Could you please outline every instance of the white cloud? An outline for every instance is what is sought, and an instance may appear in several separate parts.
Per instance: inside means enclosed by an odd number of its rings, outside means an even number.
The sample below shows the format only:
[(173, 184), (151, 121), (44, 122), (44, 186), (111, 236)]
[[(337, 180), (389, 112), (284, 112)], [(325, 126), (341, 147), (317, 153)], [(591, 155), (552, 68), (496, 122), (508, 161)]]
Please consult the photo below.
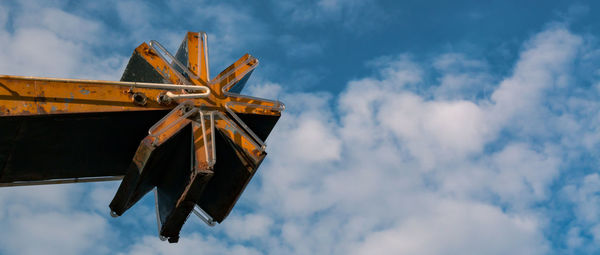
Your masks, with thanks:
[[(586, 176), (578, 183), (574, 185), (569, 185), (563, 188), (563, 192), (574, 204), (574, 210), (576, 217), (576, 222), (574, 222), (574, 231), (585, 231), (589, 234), (592, 234), (595, 240), (600, 240), (600, 233), (597, 228), (600, 228), (600, 196), (598, 195), (600, 191), (600, 176), (597, 172)], [(571, 233), (571, 239), (579, 240), (582, 234)]]
[(244, 94), (262, 98), (275, 99), (279, 97), (282, 91), (282, 87), (280, 85), (273, 83), (267, 82), (269, 83), (264, 83), (259, 86), (249, 86), (244, 90)]
[[(557, 197), (552, 187), (570, 168), (571, 160), (584, 154), (581, 149), (592, 150), (600, 148), (599, 87), (580, 88), (572, 82), (574, 63), (590, 49), (584, 48), (584, 38), (554, 24), (526, 42), (511, 74), (493, 84), (486, 62), (458, 53), (447, 53), (435, 59), (430, 67), (405, 55), (378, 58), (367, 65), (378, 70), (376, 74), (351, 81), (339, 96), (321, 92), (289, 93), (273, 82), (247, 88), (254, 95), (281, 99), (288, 107), (269, 140), (268, 156), (251, 187), (254, 194), (244, 194), (245, 203), (254, 205), (250, 211), (235, 210), (228, 220), (205, 236), (197, 233), (185, 234), (177, 245), (160, 242), (156, 236), (143, 236), (131, 244), (113, 237), (126, 234), (132, 230), (116, 228), (106, 217), (106, 204), (114, 191), (114, 184), (99, 185), (4, 189), (0, 194), (0, 222), (7, 231), (0, 233), (2, 252), (47, 253), (114, 252), (109, 244), (114, 240), (122, 252), (134, 254), (184, 254), (200, 252), (207, 254), (373, 254), (547, 254), (553, 246), (546, 230), (555, 230), (554, 221), (543, 207)], [(0, 9), (0, 43), (5, 48), (0, 54), (0, 69), (7, 73), (88, 78), (113, 76), (126, 59), (120, 56), (94, 56), (92, 52), (105, 26), (83, 15), (38, 5), (40, 20), (32, 13), (23, 13), (12, 29), (7, 29), (7, 14)], [(217, 56), (217, 66), (230, 61), (248, 43), (264, 42), (271, 38), (264, 23), (258, 23), (249, 12), (224, 4), (207, 4), (191, 10), (209, 27), (211, 54)], [(561, 242), (575, 250), (587, 245), (600, 247), (599, 199), (596, 195), (599, 177), (594, 173), (560, 188), (573, 206), (573, 221)], [(285, 3), (283, 14), (307, 23), (353, 17), (364, 5), (357, 1), (343, 2), (330, 0), (310, 3), (308, 8), (298, 8), (297, 3)], [(165, 31), (143, 22), (157, 17), (160, 12), (134, 1), (116, 3), (120, 10), (135, 8), (142, 11), (136, 14), (120, 13), (121, 21), (130, 21), (128, 31), (140, 29), (134, 37), (149, 31)], [(136, 216), (119, 218), (124, 226), (154, 226), (153, 208), (141, 205)], [(179, 43), (181, 34), (162, 34), (171, 47)], [(441, 74), (432, 86), (426, 83), (430, 68)], [(563, 94), (558, 92), (576, 89), (581, 93)], [(27, 246), (30, 238), (40, 245)], [(70, 34), (71, 29), (81, 33)]]
[(0, 68), (3, 74), (34, 76), (57, 77), (96, 79), (117, 79), (119, 70), (126, 58), (118, 55), (97, 56), (94, 47), (102, 47), (109, 46), (112, 42), (106, 33), (104, 25), (92, 19), (89, 19), (51, 7), (47, 7), (38, 3), (24, 2), (19, 8), (13, 7), (13, 18), (10, 29), (5, 26), (0, 26), (0, 43), (4, 49), (0, 53)]
[(119, 185), (119, 182), (102, 182), (98, 183), (90, 184), (91, 191), (89, 193), (89, 198), (87, 199), (90, 207), (96, 210), (96, 212), (107, 216), (110, 212), (108, 205), (111, 201), (114, 196)]
[(488, 71), (488, 66), (484, 61), (469, 58), (463, 54), (455, 53), (446, 53), (434, 59), (433, 67), (443, 75), (439, 79), (439, 85), (432, 87), (434, 96), (438, 99), (454, 100), (459, 99), (466, 99), (476, 101), (478, 98), (487, 97), (487, 92), (493, 89), (491, 82), (492, 78)]
[(140, 243), (134, 244), (126, 254), (138, 255), (165, 254), (216, 254), (230, 254), (251, 255), (260, 254), (257, 250), (239, 245), (229, 245), (213, 237), (203, 237), (193, 233), (190, 237), (182, 237), (177, 245), (170, 244), (167, 242), (161, 242), (156, 236), (145, 236)]
[(51, 74), (62, 76), (67, 76), (72, 75), (73, 71), (77, 68), (81, 60), (79, 56), (86, 55), (85, 50), (81, 46), (69, 41), (62, 40), (55, 34), (49, 31), (41, 29), (25, 29), (17, 31), (5, 47), (10, 50), (4, 52), (6, 59), (11, 61), (3, 61), (2, 70), (11, 74), (47, 76)]
[(124, 25), (133, 31), (137, 31), (142, 32), (148, 30), (153, 22), (152, 19), (154, 12), (148, 5), (147, 3), (140, 1), (133, 1), (120, 1), (116, 3), (116, 9), (120, 18)]
[[(556, 115), (548, 104), (553, 91), (571, 86), (569, 76), (583, 39), (560, 26), (553, 26), (535, 36), (527, 42), (512, 74), (491, 87), (491, 97), (429, 97), (426, 90), (415, 89), (423, 84), (425, 74), (419, 65), (406, 56), (379, 59), (371, 64), (381, 70), (377, 76), (351, 81), (337, 100), (337, 109), (326, 107), (328, 99), (322, 96), (319, 102), (304, 93), (282, 94), (282, 101), (289, 102), (288, 109), (270, 140), (270, 158), (260, 170), (262, 190), (251, 198), (261, 203), (261, 213), (275, 217), (274, 233), (280, 227), (282, 235), (276, 245), (270, 252), (303, 254), (320, 253), (337, 254), (350, 252), (388, 254), (406, 253), (411, 254), (547, 254), (551, 246), (544, 233), (551, 221), (538, 206), (547, 202), (552, 195), (551, 187), (561, 174), (568, 150), (564, 142), (547, 135), (534, 134), (536, 129), (548, 133), (569, 135), (581, 125), (563, 123), (564, 113)], [(459, 75), (486, 65), (480, 61), (460, 59), (462, 67), (453, 71), (453, 62), (443, 58), (434, 64), (443, 75), (448, 72)], [(293, 133), (300, 129), (302, 140), (294, 139)], [(574, 144), (584, 145), (583, 140), (573, 140)], [(331, 151), (340, 156), (328, 157)], [(339, 144), (333, 150), (330, 144)], [(458, 90), (463, 94), (470, 90)]]
[(468, 202), (439, 199), (433, 202), (432, 208), (423, 208), (423, 214), (414, 215), (402, 221), (400, 225), (393, 228), (375, 232), (368, 235), (351, 254), (547, 254), (549, 248), (544, 238), (537, 228), (539, 227), (535, 219), (506, 215), (499, 208), (487, 205)]
[(37, 211), (53, 209), (68, 208), (73, 205), (73, 200), (63, 199), (70, 194), (79, 192), (81, 191), (80, 187), (69, 186), (60, 186), (56, 187), (50, 186), (21, 187), (9, 188), (3, 189), (0, 195), (0, 203), (5, 204), (11, 204), (12, 206), (1, 207), (0, 210), (7, 216), (17, 215), (33, 209)]
[[(512, 116), (531, 117), (537, 117), (541, 114), (531, 111), (539, 111), (539, 104), (545, 95), (546, 90), (567, 85), (568, 77), (578, 50), (582, 43), (582, 38), (571, 33), (563, 27), (555, 27), (542, 32), (536, 35), (532, 40), (527, 43), (525, 51), (521, 53), (520, 61), (516, 64), (513, 75), (509, 78), (504, 80), (494, 92), (491, 96), (492, 101), (496, 104), (493, 114), (501, 121), (508, 121)], [(533, 123), (522, 124), (519, 128), (528, 128), (526, 126), (537, 128), (544, 123)], [(538, 121), (542, 122), (543, 120), (528, 119), (531, 121)]]
[(229, 217), (227, 221), (222, 224), (228, 236), (235, 240), (247, 240), (255, 238), (262, 238), (267, 237), (270, 233), (270, 229), (273, 223), (273, 220), (263, 215), (255, 214), (245, 214), (247, 215), (240, 216), (234, 215)]
[(105, 219), (99, 215), (80, 213), (60, 213), (56, 212), (36, 213), (31, 213), (25, 212), (14, 217), (9, 218), (3, 226), (2, 230), (4, 233), (0, 241), (2, 244), (0, 249), (10, 254), (45, 254), (49, 252), (60, 254), (79, 254), (83, 253), (94, 254), (101, 254), (109, 251), (108, 247), (98, 244), (107, 238), (107, 223)]
[(35, 15), (27, 15), (17, 16), (14, 22), (14, 26), (22, 29), (29, 28), (40, 28), (48, 31), (54, 34), (58, 37), (68, 41), (75, 41), (79, 43), (94, 44), (98, 44), (107, 43), (103, 40), (99, 40), (99, 35), (105, 33), (103, 25), (97, 21), (91, 20), (54, 8), (44, 8), (35, 11), (40, 12)]
[(36, 254), (45, 253), (78, 254), (84, 253), (99, 254), (108, 252), (108, 248), (102, 244), (113, 240), (108, 232), (108, 223), (105, 218), (97, 214), (85, 212), (84, 208), (78, 208), (84, 187), (76, 185), (58, 185), (54, 186), (44, 186), (9, 188), (3, 188), (0, 194), (0, 220), (2, 227), (0, 234), (0, 252), (12, 254)]

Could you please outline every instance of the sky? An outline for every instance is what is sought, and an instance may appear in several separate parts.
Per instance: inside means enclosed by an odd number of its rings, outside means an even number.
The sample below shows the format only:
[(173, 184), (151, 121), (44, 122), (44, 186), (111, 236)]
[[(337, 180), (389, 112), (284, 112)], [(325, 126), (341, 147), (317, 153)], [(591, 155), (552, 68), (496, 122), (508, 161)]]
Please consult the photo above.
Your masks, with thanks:
[(71, 78), (118, 80), (134, 48), (145, 41), (157, 40), (174, 53), (187, 31), (205, 31), (208, 35), (212, 77), (247, 52), (261, 60), (243, 93), (283, 101), (287, 108), (267, 142), (267, 157), (228, 218), (221, 224), (211, 228), (190, 216), (177, 245), (158, 240), (152, 193), (120, 218), (110, 218), (108, 206), (119, 182), (0, 188), (0, 254), (476, 254), (600, 254), (600, 18), (598, 1), (459, 1), (367, 1), (363, 0), (271, 1), (132, 1), (4, 0), (0, 2), (0, 74)]

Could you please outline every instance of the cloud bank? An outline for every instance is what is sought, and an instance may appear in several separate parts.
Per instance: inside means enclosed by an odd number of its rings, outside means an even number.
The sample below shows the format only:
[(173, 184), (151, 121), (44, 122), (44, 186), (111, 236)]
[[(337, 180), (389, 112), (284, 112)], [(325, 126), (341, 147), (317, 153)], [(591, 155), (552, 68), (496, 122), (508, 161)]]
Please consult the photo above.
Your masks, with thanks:
[[(600, 244), (599, 167), (600, 135), (600, 82), (597, 76), (580, 74), (600, 72), (600, 50), (594, 37), (575, 33), (567, 25), (552, 23), (524, 42), (510, 72), (503, 76), (492, 73), (486, 61), (462, 52), (448, 52), (424, 61), (408, 53), (377, 57), (364, 65), (373, 70), (373, 74), (348, 81), (340, 94), (323, 91), (295, 91), (268, 80), (250, 84), (246, 93), (282, 100), (288, 107), (268, 141), (268, 156), (232, 214), (224, 223), (214, 228), (207, 228), (191, 218), (177, 246), (162, 242), (156, 238), (152, 199), (146, 199), (127, 215), (118, 219), (109, 219), (107, 206), (118, 183), (0, 189), (0, 253), (21, 254), (57, 253), (66, 254), (187, 254), (191, 253), (212, 254), (570, 254), (599, 252)], [(8, 9), (0, 6), (0, 43), (5, 49), (0, 54), (0, 70), (10, 74), (117, 78), (125, 56), (92, 55), (95, 49), (107, 46), (92, 40), (108, 29), (105, 23), (50, 7), (41, 7), (39, 19), (26, 16), (8, 21)], [(234, 24), (248, 22), (252, 16), (245, 12), (236, 18), (219, 17), (214, 19), (216, 26), (230, 27), (214, 37), (230, 48), (243, 47)], [(293, 13), (298, 20), (311, 15), (318, 17), (328, 12), (346, 16), (359, 4), (333, 5), (334, 1), (320, 1), (317, 9), (308, 9), (309, 13)], [(198, 13), (233, 12), (228, 5), (212, 5)], [(65, 33), (69, 28), (90, 32), (84, 36)], [(121, 2), (114, 5), (137, 6), (140, 2)], [(28, 43), (45, 42), (39, 51)], [(148, 18), (133, 16), (131, 25)], [(268, 33), (260, 25), (254, 33)], [(55, 24), (82, 24), (73, 28)], [(235, 52), (222, 49), (226, 56)], [(151, 25), (142, 31), (153, 31)]]
[[(593, 252), (598, 250), (598, 198), (594, 186), (598, 181), (597, 168), (598, 158), (586, 158), (590, 151), (598, 148), (599, 88), (596, 81), (586, 81), (589, 85), (575, 83), (578, 64), (591, 50), (582, 36), (572, 33), (564, 25), (552, 24), (525, 42), (511, 73), (493, 82), (493, 74), (477, 73), (485, 63), (460, 53), (440, 55), (432, 64), (442, 74), (435, 84), (426, 84), (427, 64), (417, 62), (408, 55), (384, 57), (374, 61), (377, 71), (373, 76), (350, 81), (340, 96), (323, 93), (287, 93), (277, 84), (256, 85), (249, 90), (256, 96), (277, 96), (287, 103), (288, 109), (269, 141), (270, 154), (260, 171), (258, 185), (248, 190), (242, 206), (250, 211), (237, 211), (222, 227), (232, 245), (250, 241), (244, 246), (269, 254), (533, 254)], [(557, 204), (574, 206), (565, 210), (557, 210)], [(146, 245), (159, 247), (159, 242), (150, 240)], [(570, 179), (575, 171), (579, 176)]]

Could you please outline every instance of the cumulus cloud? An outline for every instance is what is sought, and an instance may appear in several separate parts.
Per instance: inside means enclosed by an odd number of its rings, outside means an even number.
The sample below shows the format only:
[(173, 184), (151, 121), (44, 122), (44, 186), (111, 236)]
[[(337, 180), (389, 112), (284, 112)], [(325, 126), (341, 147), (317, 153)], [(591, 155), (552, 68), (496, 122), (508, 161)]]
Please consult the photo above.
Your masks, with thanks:
[[(424, 85), (425, 67), (405, 56), (381, 58), (373, 63), (380, 71), (376, 76), (351, 81), (338, 98), (320, 94), (317, 100), (304, 94), (281, 94), (282, 101), (292, 103), (270, 141), (270, 157), (260, 170), (261, 186), (260, 194), (251, 197), (261, 204), (260, 212), (276, 219), (272, 229), (281, 229), (281, 237), (266, 235), (265, 239), (282, 239), (278, 242), (269, 242), (265, 252), (308, 254), (313, 253), (406, 254), (547, 254), (551, 247), (549, 237), (544, 235), (544, 230), (554, 228), (551, 217), (540, 210), (540, 205), (548, 204), (556, 191), (551, 188), (572, 162), (567, 157), (571, 143), (589, 147), (589, 141), (570, 140), (570, 146), (556, 136), (569, 136), (580, 125), (565, 125), (563, 119), (575, 112), (568, 108), (556, 113), (552, 105), (557, 90), (578, 87), (570, 83), (575, 61), (580, 57), (583, 39), (562, 26), (552, 25), (526, 42), (512, 73), (497, 83), (487, 97), (463, 95), (478, 92), (471, 90), (451, 90), (459, 96), (439, 96), (450, 91), (444, 82), (430, 90), (414, 89)], [(444, 55), (434, 62), (435, 68), (444, 75), (485, 68), (484, 62), (455, 55)], [(587, 113), (577, 112), (579, 118), (596, 118), (597, 109)], [(569, 235), (571, 244), (580, 242), (576, 231)], [(473, 79), (489, 82), (487, 73)], [(591, 88), (587, 91), (598, 98), (598, 92)], [(294, 135), (302, 136), (302, 143)]]
[(23, 2), (10, 7), (12, 20), (8, 22), (8, 16), (0, 14), (0, 25), (0, 44), (4, 48), (0, 54), (0, 68), (4, 74), (32, 76), (60, 77), (96, 79), (108, 79), (118, 77), (118, 72), (126, 58), (118, 55), (98, 56), (95, 47), (105, 47), (111, 42), (106, 35), (107, 30), (103, 24), (95, 20), (39, 3)]
[(432, 202), (431, 207), (423, 208), (423, 214), (413, 215), (405, 220), (398, 226), (369, 234), (365, 241), (360, 242), (352, 254), (545, 254), (549, 251), (547, 245), (539, 230), (539, 226), (535, 219), (508, 215), (502, 212), (499, 208), (484, 204), (460, 201), (438, 199)]
[(263, 215), (251, 214), (247, 214), (243, 216), (234, 215), (230, 217), (223, 225), (228, 236), (235, 240), (247, 240), (255, 238), (259, 238), (270, 235), (270, 228), (273, 223), (273, 220)]
[[(337, 254), (549, 254), (559, 245), (563, 252), (597, 251), (600, 244), (600, 224), (597, 189), (599, 183), (597, 155), (589, 152), (600, 149), (600, 88), (598, 80), (588, 81), (592, 86), (580, 86), (576, 74), (580, 63), (590, 67), (598, 50), (590, 40), (554, 23), (524, 43), (511, 72), (505, 77), (494, 77), (485, 61), (457, 52), (442, 54), (428, 64), (405, 54), (377, 58), (367, 64), (376, 73), (349, 82), (339, 95), (323, 92), (288, 92), (284, 86), (269, 82), (249, 85), (248, 92), (254, 95), (279, 99), (286, 103), (287, 109), (268, 141), (268, 156), (245, 194), (229, 219), (215, 228), (186, 228), (178, 245), (172, 245), (146, 233), (155, 231), (153, 208), (143, 201), (133, 216), (108, 221), (106, 207), (117, 184), (81, 185), (4, 189), (0, 193), (0, 251), (10, 253), (110, 253), (147, 254)], [(0, 7), (0, 43), (5, 49), (0, 54), (0, 69), (11, 74), (82, 77), (115, 77), (125, 58), (119, 55), (95, 57), (90, 51), (104, 46), (97, 42), (107, 25), (79, 13), (63, 11), (51, 6), (38, 6), (40, 19), (28, 12), (9, 22), (7, 9)], [(245, 43), (263, 42), (270, 36), (264, 24), (256, 23), (247, 9), (239, 11), (226, 4), (208, 4), (182, 11), (198, 14), (202, 22), (218, 29), (211, 33), (211, 54), (224, 56), (218, 63), (236, 54)], [(292, 3), (281, 3), (284, 14), (300, 21), (346, 18), (365, 6), (359, 1), (328, 1), (311, 2), (308, 8), (298, 8)], [(115, 17), (128, 24), (127, 33), (139, 28), (139, 36), (147, 31), (164, 31), (143, 21), (157, 17), (158, 13), (140, 1), (112, 3), (122, 10), (129, 8), (149, 11), (130, 15), (123, 11)], [(560, 217), (569, 218), (569, 223), (561, 225), (552, 210), (555, 202), (571, 205)], [(171, 49), (179, 43), (181, 34), (168, 34), (163, 35)], [(304, 45), (299, 54), (319, 51), (319, 46)], [(28, 239), (36, 240), (36, 246), (29, 245)], [(572, 174), (583, 167), (586, 173)], [(429, 79), (432, 69), (436, 74), (435, 79)], [(71, 35), (69, 28), (81, 32)], [(36, 4), (24, 2), (28, 8)], [(564, 230), (564, 234), (548, 235)]]
[(455, 99), (465, 99), (473, 101), (488, 96), (487, 92), (493, 90), (492, 77), (489, 73), (488, 66), (484, 61), (469, 58), (463, 54), (457, 53), (446, 53), (434, 59), (433, 64), (434, 69), (438, 71), (442, 74), (439, 78), (439, 85), (432, 87), (433, 91), (432, 94), (438, 99), (454, 100)]
[(113, 240), (109, 232), (109, 226), (106, 218), (101, 215), (80, 210), (71, 210), (81, 204), (78, 200), (83, 199), (82, 194), (84, 187), (75, 185), (63, 185), (61, 186), (49, 186), (5, 188), (0, 193), (0, 220), (2, 227), (0, 234), (0, 252), (11, 254), (37, 254), (44, 253), (79, 254), (83, 253), (100, 254), (109, 252), (109, 248), (103, 244)]
[(147, 236), (143, 238), (141, 242), (135, 244), (125, 253), (117, 253), (120, 254), (132, 254), (136, 255), (159, 254), (204, 254), (208, 255), (213, 254), (224, 254), (256, 255), (261, 253), (255, 249), (238, 245), (230, 245), (220, 240), (213, 237), (204, 237), (194, 234), (188, 237), (182, 237), (177, 245), (173, 245), (166, 242), (161, 242), (154, 236)]

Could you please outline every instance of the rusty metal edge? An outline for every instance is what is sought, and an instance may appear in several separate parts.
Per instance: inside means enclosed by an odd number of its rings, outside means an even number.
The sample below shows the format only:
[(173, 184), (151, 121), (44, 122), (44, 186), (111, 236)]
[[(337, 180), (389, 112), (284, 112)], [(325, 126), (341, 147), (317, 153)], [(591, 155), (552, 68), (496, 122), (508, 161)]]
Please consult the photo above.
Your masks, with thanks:
[(20, 181), (8, 183), (0, 183), (0, 187), (28, 186), (38, 185), (57, 184), (79, 183), (96, 182), (109, 181), (113, 181), (122, 180), (124, 176), (107, 176), (105, 177), (86, 177), (82, 178), (62, 179), (41, 180), (39, 181)]

